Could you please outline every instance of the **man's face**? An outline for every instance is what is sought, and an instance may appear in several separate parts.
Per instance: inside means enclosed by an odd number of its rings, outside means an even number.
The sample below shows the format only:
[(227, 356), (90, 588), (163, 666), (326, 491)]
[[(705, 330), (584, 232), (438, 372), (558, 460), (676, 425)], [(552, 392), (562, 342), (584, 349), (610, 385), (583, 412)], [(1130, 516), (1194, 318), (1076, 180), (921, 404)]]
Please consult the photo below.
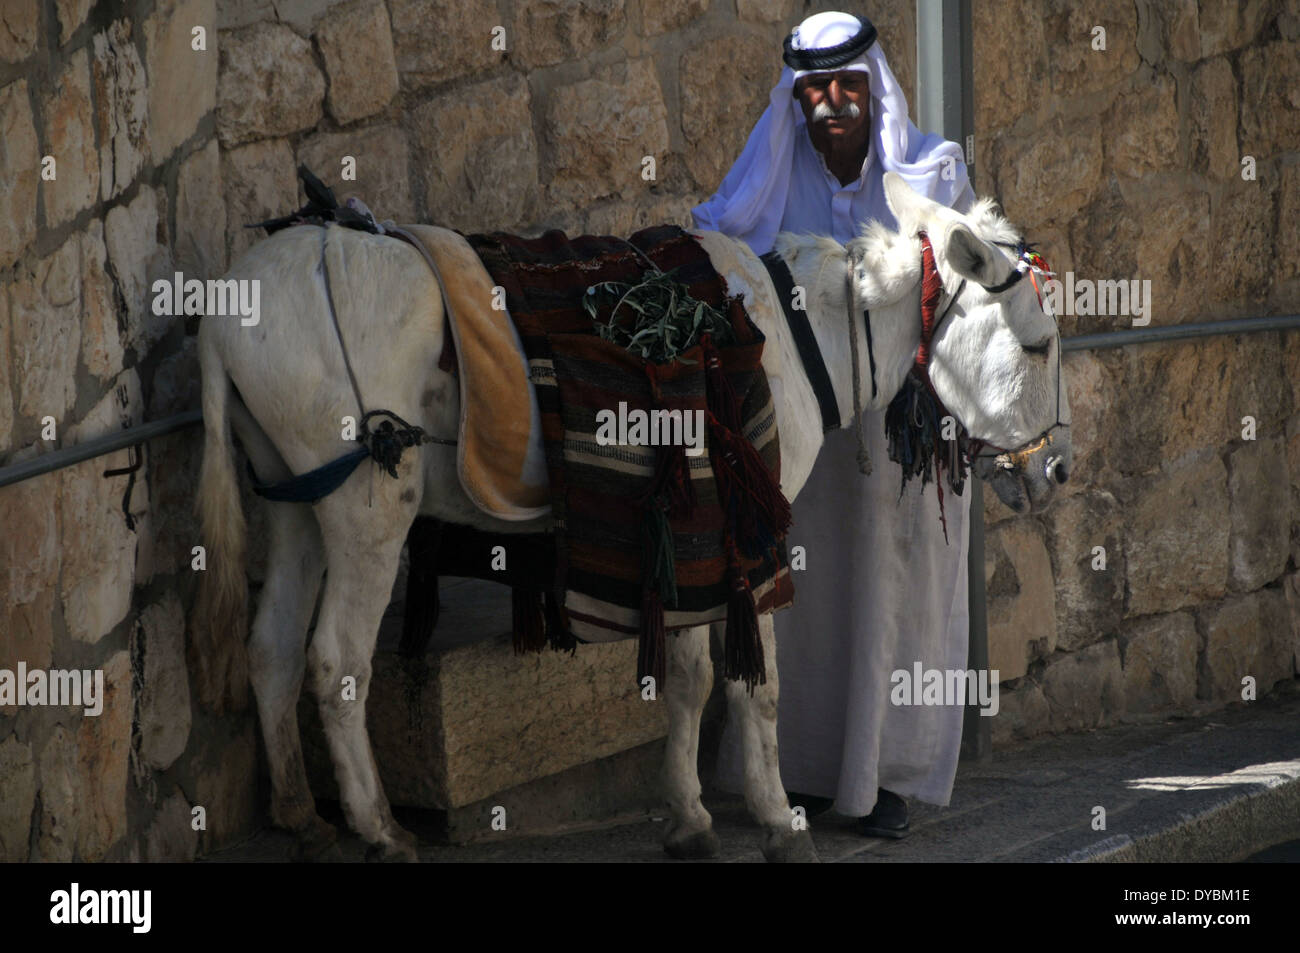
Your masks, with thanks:
[(806, 121), (811, 125), (815, 124), (829, 136), (852, 138), (870, 123), (870, 106), (871, 94), (868, 74), (861, 71), (843, 71), (811, 74), (800, 78), (795, 84), (794, 91), (800, 102)]

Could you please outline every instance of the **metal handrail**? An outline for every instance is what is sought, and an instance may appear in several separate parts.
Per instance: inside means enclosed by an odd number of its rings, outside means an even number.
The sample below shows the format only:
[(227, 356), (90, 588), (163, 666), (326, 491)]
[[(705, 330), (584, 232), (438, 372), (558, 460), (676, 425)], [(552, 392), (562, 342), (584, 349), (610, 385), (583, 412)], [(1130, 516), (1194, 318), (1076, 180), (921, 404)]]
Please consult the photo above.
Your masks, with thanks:
[[(0, 468), (0, 487), (10, 485), (193, 426), (202, 424), (202, 410), (192, 410), (79, 443), (72, 447), (58, 449), (22, 462)], [(1144, 327), (1076, 336), (1062, 340), (1063, 352), (1101, 349), (1121, 346), (1193, 339), (1218, 335), (1300, 329), (1300, 315), (1286, 315), (1166, 326)]]

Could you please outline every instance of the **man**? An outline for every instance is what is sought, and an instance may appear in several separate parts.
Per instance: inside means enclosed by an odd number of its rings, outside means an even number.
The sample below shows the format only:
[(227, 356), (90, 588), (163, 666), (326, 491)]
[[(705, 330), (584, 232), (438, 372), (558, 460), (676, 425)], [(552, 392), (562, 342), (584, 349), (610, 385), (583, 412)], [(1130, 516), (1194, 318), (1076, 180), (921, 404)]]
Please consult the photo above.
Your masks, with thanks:
[[(947, 504), (949, 543), (945, 543), (934, 488), (912, 481), (900, 499), (900, 470), (888, 460), (882, 412), (863, 419), (873, 472), (861, 475), (852, 428), (830, 432), (810, 478), (795, 502), (790, 544), (805, 547), (808, 567), (796, 576), (796, 605), (777, 616), (781, 774), (793, 800), (815, 813), (820, 803), (857, 818), (863, 835), (901, 837), (909, 830), (905, 795), (944, 806), (950, 798), (960, 744), (963, 707), (901, 707), (890, 705), (891, 673), (922, 668), (965, 669), (968, 632), (966, 558), (970, 494)], [(770, 251), (778, 230), (826, 234), (845, 244), (872, 218), (897, 226), (884, 200), (882, 174), (894, 170), (920, 193), (964, 212), (974, 199), (959, 147), (935, 135), (923, 136), (908, 118), (906, 100), (883, 55), (870, 22), (844, 13), (821, 13), (804, 20), (785, 41), (784, 68), (767, 108), (716, 194), (693, 211), (696, 227), (721, 231), (745, 241), (758, 255)], [(719, 759), (718, 784), (739, 791), (741, 770), (738, 740), (728, 725)]]

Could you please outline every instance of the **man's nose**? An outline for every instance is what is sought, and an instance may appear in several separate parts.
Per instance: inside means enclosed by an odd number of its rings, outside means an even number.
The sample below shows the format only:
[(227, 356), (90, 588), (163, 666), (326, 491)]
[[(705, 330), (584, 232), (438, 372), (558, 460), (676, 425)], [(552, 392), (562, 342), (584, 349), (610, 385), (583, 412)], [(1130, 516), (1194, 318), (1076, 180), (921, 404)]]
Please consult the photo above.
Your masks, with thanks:
[(827, 88), (827, 97), (832, 108), (837, 110), (843, 107), (845, 103), (845, 95), (843, 89), (837, 80), (832, 79)]

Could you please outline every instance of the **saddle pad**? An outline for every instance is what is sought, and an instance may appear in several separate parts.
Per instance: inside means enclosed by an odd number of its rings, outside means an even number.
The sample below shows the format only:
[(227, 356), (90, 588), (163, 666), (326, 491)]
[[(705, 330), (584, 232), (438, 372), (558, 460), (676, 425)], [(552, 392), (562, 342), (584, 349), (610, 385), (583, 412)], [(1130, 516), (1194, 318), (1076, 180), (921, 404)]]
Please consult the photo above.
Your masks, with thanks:
[(476, 506), (493, 517), (510, 521), (525, 521), (546, 515), (551, 509), (538, 403), (520, 338), (501, 301), (494, 302), (494, 282), (465, 238), (453, 230), (425, 225), (407, 225), (402, 227), (419, 240), (437, 264), (451, 312), (446, 321), (453, 339), (458, 368), (460, 404), (458, 474), (463, 489)]
[[(695, 299), (706, 301), (726, 314), (736, 333), (736, 343), (720, 351), (724, 373), (737, 402), (739, 430), (763, 460), (761, 465), (779, 481), (780, 455), (774, 408), (761, 363), (763, 337), (750, 321), (739, 298), (730, 295), (699, 241), (675, 226), (646, 229), (627, 239), (604, 236), (568, 237), (557, 230), (531, 240), (501, 233), (467, 236), (494, 281), (506, 290), (508, 311), (519, 332), (538, 394), (557, 540), (557, 588), (564, 593), (563, 605), (573, 634), (592, 642), (630, 637), (643, 628), (644, 567), (642, 498), (655, 473), (659, 456), (653, 446), (600, 446), (595, 438), (597, 412), (624, 404), (631, 411), (663, 406), (713, 415), (706, 397), (705, 363), (698, 345), (684, 355), (691, 363), (661, 367), (651, 380), (643, 360), (598, 337), (580, 303), (589, 286), (599, 281), (635, 281), (653, 264), (677, 277)], [(715, 485), (713, 437), (709, 435), (710, 452), (685, 462), (698, 504), (691, 515), (669, 518), (677, 573), (676, 601), (663, 612), (663, 628), (671, 630), (722, 620), (728, 613), (728, 520)], [(793, 593), (783, 543), (778, 539), (739, 560), (759, 615), (790, 605)]]

